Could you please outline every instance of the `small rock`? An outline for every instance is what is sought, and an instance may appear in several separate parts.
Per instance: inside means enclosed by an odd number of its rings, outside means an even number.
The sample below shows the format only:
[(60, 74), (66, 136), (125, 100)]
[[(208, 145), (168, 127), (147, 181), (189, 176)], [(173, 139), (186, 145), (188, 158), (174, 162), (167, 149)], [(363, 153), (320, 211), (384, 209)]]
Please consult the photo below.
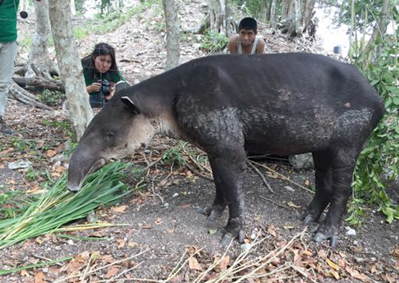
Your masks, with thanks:
[(22, 169), (31, 167), (32, 163), (29, 161), (18, 161), (16, 162), (11, 162), (8, 164), (8, 168), (11, 170)]
[(241, 249), (243, 253), (244, 252), (250, 249), (251, 247), (252, 246), (248, 243), (245, 243), (241, 245)]
[(174, 193), (172, 197), (174, 198), (179, 196), (179, 194), (178, 193)]
[(167, 209), (169, 207), (169, 203), (164, 203), (164, 205)]
[(74, 245), (74, 243), (72, 239), (71, 239), (66, 242), (70, 245)]
[(346, 231), (346, 235), (351, 236), (356, 236), (356, 230), (355, 230), (348, 226), (345, 227)]
[(293, 188), (289, 186), (285, 186), (284, 188), (289, 191), (291, 192), (295, 192), (295, 188), (294, 190)]

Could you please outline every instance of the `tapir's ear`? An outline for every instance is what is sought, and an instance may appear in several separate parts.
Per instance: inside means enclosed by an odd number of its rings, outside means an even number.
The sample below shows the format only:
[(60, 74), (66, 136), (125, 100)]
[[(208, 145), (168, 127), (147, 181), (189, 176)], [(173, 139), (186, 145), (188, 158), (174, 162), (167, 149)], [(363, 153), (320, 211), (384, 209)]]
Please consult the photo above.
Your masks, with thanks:
[(130, 111), (137, 114), (141, 114), (141, 112), (140, 110), (128, 96), (125, 96), (121, 97), (121, 99), (122, 101), (129, 110)]

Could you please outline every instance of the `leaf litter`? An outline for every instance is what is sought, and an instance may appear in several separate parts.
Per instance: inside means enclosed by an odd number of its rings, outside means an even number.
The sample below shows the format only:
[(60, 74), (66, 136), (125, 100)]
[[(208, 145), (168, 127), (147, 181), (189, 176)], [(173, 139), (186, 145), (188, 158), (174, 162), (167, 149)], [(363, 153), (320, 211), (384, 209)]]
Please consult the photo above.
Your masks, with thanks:
[[(135, 227), (83, 231), (78, 225), (76, 231), (65, 227), (62, 235), (72, 238), (42, 236), (4, 249), (0, 255), (3, 260), (2, 265), (9, 270), (18, 267), (9, 279), (23, 278), (22, 282), (107, 282), (139, 281), (166, 282), (236, 282), (240, 280), (250, 282), (333, 282), (339, 280), (348, 280), (352, 282), (398, 282), (399, 262), (397, 239), (385, 257), (379, 257), (357, 243), (343, 239), (342, 248), (332, 250), (327, 246), (311, 242), (308, 236), (309, 231), (302, 234), (295, 225), (266, 221), (267, 216), (263, 214), (251, 225), (259, 225), (257, 238), (246, 237), (246, 242), (251, 247), (243, 252), (235, 242), (225, 252), (222, 248), (214, 249), (210, 242), (214, 238), (219, 238), (219, 229), (207, 228), (213, 235), (205, 234), (205, 241), (199, 241), (201, 248), (188, 248), (181, 237), (180, 249), (172, 250), (179, 257), (172, 260), (164, 255), (171, 249), (167, 241), (165, 251), (159, 246), (143, 241), (140, 233), (156, 233), (165, 228), (165, 234), (156, 234), (156, 241), (161, 242), (167, 233), (174, 238), (181, 236), (181, 225), (169, 220), (174, 217), (168, 213), (156, 216), (146, 223), (138, 218), (131, 220), (143, 222)], [(50, 126), (43, 121), (64, 122), (68, 119), (60, 108), (53, 112), (36, 109), (11, 101), (9, 107), (11, 127), (17, 132), (13, 138), (3, 138), (0, 150), (0, 170), (6, 170), (8, 162), (27, 159), (34, 164), (31, 168), (17, 169), (9, 180), (0, 179), (5, 186), (2, 190), (32, 190), (30, 194), (42, 195), (45, 191), (39, 186), (50, 177), (57, 181), (64, 173), (67, 163), (63, 157), (69, 147), (65, 145), (69, 137), (64, 128)], [(204, 153), (186, 143), (181, 151), (185, 166), (176, 168), (176, 164), (166, 165), (162, 154), (170, 148), (182, 146), (170, 139), (157, 139), (150, 145), (151, 153), (138, 154), (126, 161), (141, 165), (146, 170), (145, 177), (132, 175), (127, 177), (127, 182), (133, 188), (142, 188), (132, 196), (126, 198), (122, 204), (109, 209), (100, 207), (96, 213), (98, 218), (117, 223), (121, 217), (148, 210), (148, 206), (161, 206), (158, 195), (162, 197), (164, 206), (170, 199), (165, 198), (166, 192), (188, 184), (198, 184), (197, 190), (204, 190), (204, 186), (200, 179), (212, 180), (209, 163), (203, 161)], [(118, 51), (118, 57), (122, 59), (120, 66), (129, 81), (142, 80), (161, 72), (165, 56), (163, 52), (146, 52), (163, 48), (157, 31), (151, 28), (146, 32), (147, 40), (138, 34), (133, 43), (138, 46), (131, 46), (123, 35), (139, 25), (134, 18), (130, 23), (109, 35)], [(263, 162), (257, 167), (267, 178), (267, 182), (282, 181), (273, 187), (275, 191), (289, 185), (304, 191), (311, 185), (312, 179), (290, 178), (280, 165), (265, 168)], [(269, 52), (276, 52), (307, 49), (294, 42), (287, 43), (280, 34), (274, 37), (260, 26), (260, 31), (267, 39)], [(184, 198), (180, 208), (189, 204), (181, 213), (186, 214), (194, 208), (194, 198), (185, 187), (186, 195), (181, 192), (176, 199)], [(303, 208), (307, 204), (297, 200), (279, 199), (269, 205), (277, 207), (277, 202), (292, 210)], [(191, 42), (183, 42), (182, 49), (186, 51), (182, 61), (205, 55), (198, 50), (193, 50)], [(81, 54), (91, 50), (93, 42), (106, 39), (92, 35), (81, 44)], [(153, 273), (150, 269), (151, 264), (157, 264), (159, 268)], [(100, 239), (96, 241), (78, 240), (91, 237)], [(138, 58), (134, 64), (126, 58)], [(32, 175), (31, 179), (23, 178), (28, 172)], [(189, 2), (184, 9), (194, 9)], [(140, 182), (148, 187), (144, 191)], [(33, 176), (38, 170), (44, 173)], [(140, 63), (140, 68), (131, 67)], [(277, 210), (286, 214), (286, 210)]]

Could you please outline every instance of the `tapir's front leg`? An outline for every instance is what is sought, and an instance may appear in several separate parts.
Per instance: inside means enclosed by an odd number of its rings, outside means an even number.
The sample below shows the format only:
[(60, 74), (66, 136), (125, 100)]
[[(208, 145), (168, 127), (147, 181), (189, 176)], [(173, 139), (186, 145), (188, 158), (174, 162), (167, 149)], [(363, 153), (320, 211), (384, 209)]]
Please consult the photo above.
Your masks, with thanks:
[[(212, 168), (217, 192), (217, 196), (213, 206), (214, 210), (218, 210), (220, 205), (223, 205), (226, 201), (229, 208), (229, 217), (227, 226), (226, 226), (222, 241), (222, 245), (228, 245), (233, 238), (238, 238), (239, 242), (243, 242), (245, 234), (244, 227), (244, 197), (242, 191), (243, 175), (245, 168), (245, 153), (243, 149), (223, 151), (223, 154), (213, 155), (209, 156), (210, 163)], [(211, 214), (216, 214), (220, 211), (212, 211)], [(224, 197), (224, 201), (220, 197)]]

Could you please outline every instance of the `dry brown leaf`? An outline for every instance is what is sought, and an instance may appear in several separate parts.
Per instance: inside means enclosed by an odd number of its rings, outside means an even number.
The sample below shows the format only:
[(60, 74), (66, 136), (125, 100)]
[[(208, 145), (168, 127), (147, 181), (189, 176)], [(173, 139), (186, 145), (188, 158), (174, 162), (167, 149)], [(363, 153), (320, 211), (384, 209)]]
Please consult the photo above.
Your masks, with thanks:
[(291, 201), (290, 200), (287, 204), (288, 206), (292, 208), (297, 209), (301, 208), (302, 207), (295, 204)]
[(330, 273), (334, 276), (337, 281), (338, 279), (339, 281), (340, 277), (337, 271), (333, 270), (330, 270)]
[(304, 182), (306, 186), (309, 186), (310, 185), (310, 181), (307, 179), (308, 180), (304, 180), (306, 181)]
[(266, 176), (274, 179), (278, 179), (279, 177), (279, 175), (278, 174), (267, 171), (266, 174)]
[(351, 276), (352, 277), (353, 277), (360, 280), (364, 281), (368, 281), (369, 280), (367, 276), (364, 275), (359, 273), (358, 271), (353, 269), (348, 266), (346, 266), (345, 269)]
[(344, 268), (346, 264), (346, 262), (344, 258), (340, 258), (342, 259), (339, 259), (338, 264), (341, 268)]
[(326, 254), (325, 250), (321, 249), (323, 250), (318, 251), (318, 255), (319, 257), (324, 259), (327, 258), (327, 254)]
[(226, 270), (229, 264), (230, 258), (229, 256), (223, 256), (223, 257), (220, 262), (219, 265), (219, 266), (222, 271)]
[(267, 229), (267, 232), (274, 237), (277, 237), (277, 232), (276, 234), (274, 225), (269, 225)]
[(115, 266), (110, 266), (108, 269), (107, 273), (104, 277), (105, 279), (109, 279), (114, 276), (118, 273), (120, 269), (119, 267), (114, 265)]
[(304, 253), (302, 254), (304, 254), (308, 256), (312, 256), (313, 255), (311, 251), (307, 250), (306, 250), (302, 252)]
[(121, 213), (125, 212), (125, 211), (128, 206), (126, 205), (120, 205), (122, 206), (113, 207), (112, 206), (111, 211), (119, 213)]
[(152, 229), (152, 225), (148, 224), (143, 225), (141, 228), (144, 229)]
[(133, 248), (134, 247), (138, 246), (138, 244), (136, 242), (130, 241), (128, 242), (128, 246)]
[(55, 172), (57, 172), (59, 174), (63, 173), (66, 169), (66, 168), (62, 166), (58, 166), (55, 170)]
[(0, 155), (5, 155), (14, 151), (14, 148), (10, 147), (12, 148), (9, 148), (1, 152), (0, 151)]
[(118, 244), (118, 249), (123, 249), (125, 245), (125, 240), (123, 239), (118, 239), (116, 240)]
[(103, 255), (105, 256), (101, 256), (101, 258), (104, 262), (109, 263), (113, 263), (114, 261), (113, 257), (110, 255)]
[(157, 218), (155, 222), (156, 225), (158, 225), (162, 224), (162, 219), (161, 218)]
[(192, 257), (190, 257), (189, 260), (189, 269), (194, 270), (202, 270), (202, 268), (200, 264), (198, 262), (196, 258)]
[(57, 153), (57, 151), (52, 149), (48, 149), (46, 154), (47, 156), (47, 157), (51, 158), (55, 156)]
[(328, 257), (326, 261), (329, 266), (338, 271), (339, 271), (340, 267), (329, 259), (328, 260)]
[(33, 282), (38, 283), (48, 283), (45, 280), (45, 276), (43, 272), (39, 272), (35, 274), (35, 281)]
[(20, 274), (22, 275), (20, 276), (28, 277), (31, 275), (25, 270), (21, 270)]
[(167, 231), (169, 234), (173, 234), (174, 233), (174, 229), (172, 227), (171, 229), (167, 229)]

